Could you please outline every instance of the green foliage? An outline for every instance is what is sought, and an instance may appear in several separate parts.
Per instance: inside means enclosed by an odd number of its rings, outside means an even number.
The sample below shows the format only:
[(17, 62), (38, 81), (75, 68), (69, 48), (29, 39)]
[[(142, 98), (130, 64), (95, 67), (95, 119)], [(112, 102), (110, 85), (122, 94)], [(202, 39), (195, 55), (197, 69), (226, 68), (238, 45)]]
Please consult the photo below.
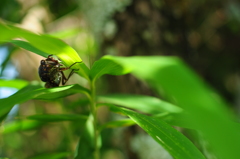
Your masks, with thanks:
[[(43, 35), (35, 34), (26, 30), (16, 27), (15, 26), (2, 23), (0, 23), (0, 27), (1, 33), (0, 42), (10, 42), (30, 51), (33, 51), (38, 54), (44, 56), (46, 56), (46, 52), (49, 56), (49, 54), (57, 55), (62, 61), (66, 66), (70, 66), (72, 63), (76, 62), (80, 62), (82, 61), (74, 49), (62, 41), (49, 35)], [(79, 75), (80, 73), (83, 77), (88, 78), (88, 68), (86, 67), (84, 63), (80, 63), (73, 66), (73, 69), (79, 69)], [(27, 41), (24, 42), (13, 40), (15, 38), (22, 38)]]
[(161, 100), (158, 98), (147, 96), (140, 95), (122, 94), (110, 94), (112, 95), (98, 96), (98, 101), (101, 103), (110, 103), (112, 104), (124, 106), (131, 109), (135, 109), (145, 113), (153, 114), (164, 113), (164, 112), (171, 113), (179, 113), (183, 110), (182, 109), (176, 106)]
[(164, 122), (151, 117), (147, 116), (131, 111), (123, 109), (121, 109), (122, 112), (128, 116), (141, 127), (150, 135), (160, 144), (175, 158), (182, 158), (180, 159), (189, 158), (194, 158), (203, 159), (205, 158), (196, 148), (191, 141), (189, 141), (186, 137), (170, 126)]
[(17, 40), (10, 40), (12, 41), (8, 41), (11, 43), (26, 50), (33, 52), (44, 57), (48, 57), (46, 56), (50, 55), (34, 47), (29, 43), (25, 41)]
[(0, 102), (4, 104), (3, 105), (0, 109), (0, 118), (4, 119), (3, 118), (11, 109), (15, 104), (22, 103), (28, 100), (32, 99), (51, 100), (59, 98), (73, 94), (78, 93), (88, 93), (88, 91), (87, 89), (82, 87), (79, 85), (71, 85), (60, 87), (48, 89), (41, 88), (41, 86), (39, 85), (28, 85), (13, 95), (7, 98), (0, 99)]
[(29, 120), (26, 120), (22, 121), (17, 121), (10, 123), (4, 124), (4, 129), (1, 130), (2, 135), (3, 134), (6, 134), (15, 132), (19, 131), (23, 131), (35, 129), (41, 126), (44, 123)]
[(18, 79), (12, 80), (4, 80), (0, 79), (0, 87), (12, 87), (13, 88), (20, 89), (24, 87), (28, 84), (28, 82), (23, 80), (16, 80)]
[[(40, 100), (49, 101), (58, 100), (74, 94), (84, 94), (87, 98), (89, 105), (88, 113), (80, 114), (70, 114), (64, 113), (54, 114), (35, 114), (9, 124), (4, 124), (5, 129), (1, 132), (6, 134), (21, 131), (36, 129), (51, 122), (59, 122), (66, 121), (76, 123), (85, 123), (85, 126), (80, 128), (79, 134), (80, 138), (75, 152), (70, 152), (70, 156), (74, 154), (75, 158), (100, 158), (101, 138), (101, 132), (105, 129), (132, 125), (137, 124), (162, 146), (176, 159), (196, 158), (201, 159), (205, 158), (196, 146), (185, 136), (170, 125), (171, 122), (165, 122), (165, 116), (171, 116), (171, 120), (178, 126), (184, 125), (194, 129), (203, 135), (209, 143), (212, 149), (216, 155), (223, 159), (237, 159), (240, 155), (238, 148), (240, 146), (239, 127), (234, 121), (234, 117), (226, 108), (225, 102), (219, 97), (191, 70), (179, 59), (174, 57), (166, 57), (156, 56), (148, 57), (144, 56), (126, 57), (104, 56), (93, 64), (90, 70), (83, 62), (73, 67), (79, 70), (75, 73), (87, 79), (88, 85), (87, 87), (76, 84), (47, 89), (38, 84), (29, 83), (19, 80), (6, 81), (1, 79), (1, 87), (13, 87), (19, 89), (16, 93), (9, 97), (0, 99), (1, 106), (0, 113), (1, 120), (4, 120), (7, 115), (14, 105), (24, 103), (30, 100)], [(9, 24), (0, 23), (0, 41), (3, 43), (8, 42), (45, 57), (51, 54), (57, 55), (67, 67), (73, 63), (82, 61), (74, 49), (62, 41), (49, 35), (39, 35)], [(96, 95), (96, 80), (105, 74), (118, 75), (122, 75), (131, 73), (140, 80), (146, 82), (159, 95), (168, 101), (164, 101), (156, 97), (126, 94)], [(99, 125), (97, 114), (97, 110), (101, 106), (106, 106), (110, 108), (109, 110), (115, 113), (119, 113), (128, 117), (127, 119), (112, 121)], [(69, 152), (56, 153), (50, 154), (44, 154), (33, 157), (38, 159), (43, 158), (62, 158), (69, 156)], [(14, 40), (14, 38), (22, 38), (22, 40)]]
[(99, 128), (101, 130), (108, 128), (112, 128), (123, 127), (134, 125), (135, 123), (133, 120), (129, 119), (124, 119), (120, 120), (112, 121), (106, 123), (106, 124), (101, 125)]
[[(133, 74), (140, 79), (147, 81), (158, 93), (164, 96), (168, 99), (175, 103), (188, 113), (189, 119), (186, 123), (197, 125), (199, 129), (206, 137), (213, 147), (217, 154), (224, 158), (237, 158), (237, 156), (240, 156), (239, 152), (237, 148), (240, 142), (239, 133), (239, 127), (232, 121), (232, 117), (229, 115), (230, 113), (227, 109), (225, 103), (211, 90), (184, 64), (180, 60), (176, 58), (162, 57), (131, 57), (128, 58), (124, 57), (115, 57), (107, 56), (106, 59), (112, 60), (122, 64), (122, 66), (131, 69)], [(227, 142), (230, 145), (234, 145), (232, 149), (227, 149), (225, 146)], [(218, 142), (224, 140), (225, 141), (220, 143)], [(225, 130), (221, 130), (223, 126)]]

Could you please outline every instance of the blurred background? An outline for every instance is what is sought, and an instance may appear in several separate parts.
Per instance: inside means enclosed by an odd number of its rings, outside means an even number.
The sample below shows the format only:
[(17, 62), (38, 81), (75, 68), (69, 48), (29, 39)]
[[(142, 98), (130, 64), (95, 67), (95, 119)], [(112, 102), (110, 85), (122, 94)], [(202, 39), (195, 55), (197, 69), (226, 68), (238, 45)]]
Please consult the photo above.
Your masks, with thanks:
[[(186, 0), (92, 0), (86, 1), (82, 0), (0, 0), (0, 19), (14, 23), (22, 27), (35, 32), (52, 34), (62, 39), (76, 50), (87, 65), (91, 67), (94, 61), (105, 55), (130, 56), (139, 55), (150, 56), (154, 55), (177, 56), (184, 60), (201, 78), (209, 83), (232, 106), (232, 110), (238, 115), (240, 110), (240, 82), (239, 75), (240, 65), (239, 46), (240, 38), (240, 3), (235, 0), (200, 0), (196, 1)], [(52, 123), (48, 125), (35, 130), (5, 134), (0, 134), (0, 157), (19, 158), (28, 158), (46, 153), (65, 152), (74, 152), (78, 139), (78, 125), (73, 123)], [(119, 159), (172, 159), (167, 153), (137, 126), (103, 131), (103, 138), (102, 159), (108, 159), (112, 158)], [(9, 44), (0, 45), (0, 77), (4, 79), (22, 79), (28, 81), (40, 81), (37, 71), (39, 62), (43, 57), (33, 54)], [(74, 95), (63, 100), (54, 102), (30, 101), (15, 107), (5, 122), (10, 122), (28, 115), (39, 113), (66, 113), (75, 112), (84, 113), (88, 111), (75, 106), (74, 102), (79, 104), (80, 95)], [(98, 94), (115, 93), (126, 93), (150, 95), (156, 95), (145, 85), (129, 74), (120, 77), (110, 76), (104, 76), (98, 83)], [(111, 118), (117, 118), (104, 109), (99, 111), (99, 120), (102, 124)], [(7, 88), (0, 88), (0, 98), (7, 97), (17, 90)], [(68, 84), (75, 83), (81, 83), (81, 79), (74, 76)], [(64, 107), (69, 100), (73, 105)], [(211, 154), (209, 158), (215, 158)]]

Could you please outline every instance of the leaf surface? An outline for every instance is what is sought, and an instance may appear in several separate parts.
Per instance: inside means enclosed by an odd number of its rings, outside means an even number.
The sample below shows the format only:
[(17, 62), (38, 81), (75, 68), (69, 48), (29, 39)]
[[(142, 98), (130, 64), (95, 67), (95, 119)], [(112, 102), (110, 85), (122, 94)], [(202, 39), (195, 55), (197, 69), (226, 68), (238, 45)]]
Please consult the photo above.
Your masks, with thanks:
[(31, 99), (51, 100), (56, 99), (63, 97), (64, 97), (77, 93), (83, 93), (87, 95), (89, 94), (89, 91), (85, 88), (79, 85), (75, 84), (76, 85), (70, 85), (52, 88), (47, 89), (43, 88), (39, 85), (29, 85), (23, 88), (11, 96), (7, 98), (0, 99), (1, 106), (0, 109), (0, 117), (2, 118), (10, 111), (12, 107), (16, 104), (22, 103)]
[(2, 129), (0, 131), (2, 134), (6, 134), (15, 132), (19, 131), (23, 131), (35, 129), (43, 125), (43, 123), (41, 122), (32, 121), (28, 120), (24, 120), (20, 121), (22, 120), (18, 121), (19, 120), (11, 122), (10, 122), (3, 125)]
[(238, 147), (240, 147), (240, 129), (234, 122), (236, 119), (232, 113), (226, 108), (228, 107), (225, 101), (221, 98), (187, 66), (179, 59), (175, 57), (153, 56), (140, 56), (126, 57), (105, 56), (102, 59), (117, 63), (125, 70), (130, 70), (131, 73), (139, 79), (146, 82), (163, 97), (169, 101), (181, 107), (188, 115), (188, 116), (184, 122), (187, 125), (197, 125), (198, 129), (208, 141), (214, 152), (221, 158), (226, 159), (233, 158), (231, 159), (239, 158), (240, 154)]
[(145, 113), (156, 114), (164, 112), (173, 113), (179, 113), (183, 110), (182, 109), (172, 104), (159, 99), (155, 97), (139, 95), (127, 94), (110, 94), (112, 95), (97, 96), (98, 102), (105, 103), (110, 103), (116, 105), (120, 105), (128, 108), (135, 109), (141, 111)]
[(0, 79), (0, 87), (9, 87), (13, 88), (20, 89), (26, 86), (29, 82), (28, 81), (16, 79), (12, 80), (8, 80)]
[[(58, 56), (64, 64), (64, 65), (68, 67), (74, 63), (77, 62), (82, 62), (76, 64), (72, 67), (72, 69), (76, 69), (78, 73), (87, 79), (88, 79), (89, 70), (85, 64), (82, 61), (82, 60), (74, 49), (61, 40), (49, 35), (45, 34), (37, 34), (26, 30), (15, 26), (13, 25), (0, 22), (0, 35), (1, 33), (0, 42), (2, 43), (7, 42), (11, 42), (16, 45), (40, 55), (46, 57), (46, 54), (50, 55), (51, 54)], [(15, 40), (14, 41), (15, 38), (19, 38), (23, 39), (21, 41)]]
[(164, 122), (148, 116), (132, 111), (122, 108), (121, 107), (121, 111), (128, 116), (142, 128), (160, 144), (176, 159), (193, 159), (191, 158), (198, 159), (205, 159), (205, 158), (191, 141), (175, 129), (170, 126)]

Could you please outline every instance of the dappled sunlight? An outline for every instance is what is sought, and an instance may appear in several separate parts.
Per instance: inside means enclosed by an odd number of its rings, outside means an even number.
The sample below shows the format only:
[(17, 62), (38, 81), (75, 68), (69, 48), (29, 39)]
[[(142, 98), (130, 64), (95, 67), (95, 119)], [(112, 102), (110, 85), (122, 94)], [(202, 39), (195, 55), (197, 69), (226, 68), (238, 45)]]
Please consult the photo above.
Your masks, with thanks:
[(27, 0), (2, 0), (0, 7), (0, 74), (0, 133), (2, 137), (0, 141), (1, 152), (0, 156), (7, 159), (14, 158), (46, 159), (51, 158), (82, 159), (143, 159), (147, 158), (156, 159), (205, 159), (212, 158), (231, 159), (240, 158), (240, 141), (238, 124), (240, 101), (239, 59), (240, 23), (240, 2), (223, 0), (201, 1), (114, 0), (60, 0), (35, 0), (28, 3)]

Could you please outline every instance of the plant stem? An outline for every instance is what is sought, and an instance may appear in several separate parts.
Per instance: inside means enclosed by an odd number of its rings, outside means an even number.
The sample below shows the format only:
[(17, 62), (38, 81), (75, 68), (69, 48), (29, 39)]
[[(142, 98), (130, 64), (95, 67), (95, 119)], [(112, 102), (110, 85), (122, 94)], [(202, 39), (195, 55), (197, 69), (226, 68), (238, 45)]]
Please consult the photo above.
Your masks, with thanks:
[(94, 134), (94, 159), (98, 159), (100, 158), (99, 155), (100, 157), (99, 152), (99, 142), (98, 144), (99, 133), (97, 127), (97, 114), (96, 99), (95, 100), (96, 96), (96, 91), (95, 84), (94, 80), (92, 81), (91, 82), (91, 98), (90, 102), (91, 112), (93, 116), (93, 120)]

